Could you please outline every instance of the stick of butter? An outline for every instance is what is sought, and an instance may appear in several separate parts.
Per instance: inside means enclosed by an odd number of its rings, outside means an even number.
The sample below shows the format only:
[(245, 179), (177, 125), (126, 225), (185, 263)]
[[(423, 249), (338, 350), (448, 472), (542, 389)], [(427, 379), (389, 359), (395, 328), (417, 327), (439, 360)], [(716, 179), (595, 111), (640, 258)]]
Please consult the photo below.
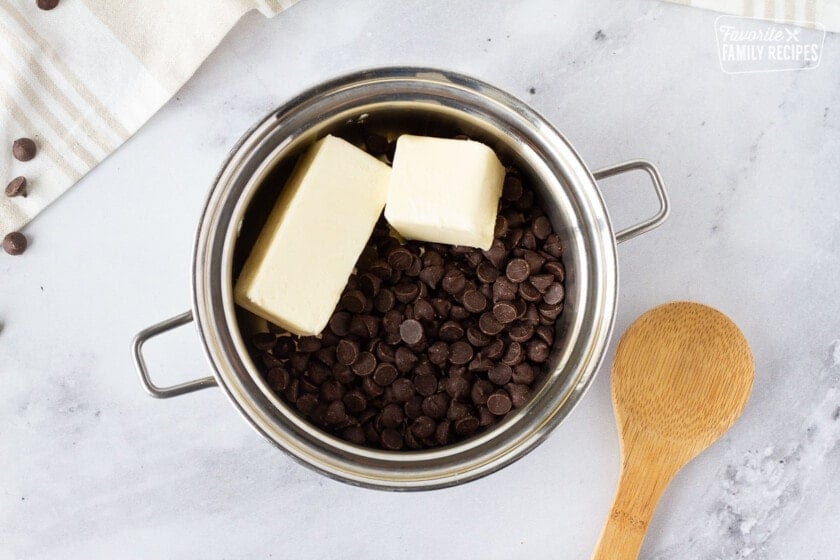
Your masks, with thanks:
[(369, 238), (385, 204), (387, 187), (391, 169), (385, 164), (344, 140), (327, 135), (311, 147), (296, 165), (247, 259), (234, 288), (234, 302), (255, 314), (297, 335), (317, 335), (326, 327), (356, 262)]
[(481, 142), (407, 135), (401, 135), (397, 141), (385, 210), (385, 218), (405, 238), (433, 242), (476, 247), (486, 250), (491, 247), (498, 206), (506, 171), (492, 150)]

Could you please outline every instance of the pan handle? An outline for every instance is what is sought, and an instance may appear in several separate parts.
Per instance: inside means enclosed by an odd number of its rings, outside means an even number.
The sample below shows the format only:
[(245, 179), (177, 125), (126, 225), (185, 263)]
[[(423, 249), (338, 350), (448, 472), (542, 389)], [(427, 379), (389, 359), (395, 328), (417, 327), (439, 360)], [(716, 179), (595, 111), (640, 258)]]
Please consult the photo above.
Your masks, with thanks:
[(151, 326), (138, 333), (133, 340), (132, 346), (134, 361), (141, 383), (148, 394), (156, 398), (168, 398), (215, 386), (217, 385), (216, 380), (211, 376), (182, 383), (167, 387), (161, 387), (154, 384), (150, 377), (142, 352), (142, 348), (145, 342), (158, 335), (193, 321), (192, 311), (188, 311)]
[(658, 212), (653, 216), (639, 223), (621, 230), (615, 234), (617, 243), (622, 243), (657, 227), (667, 219), (670, 211), (670, 202), (661, 175), (655, 165), (646, 160), (639, 159), (627, 161), (606, 167), (593, 172), (594, 179), (599, 180), (635, 170), (641, 170), (647, 172), (653, 184), (660, 206)]

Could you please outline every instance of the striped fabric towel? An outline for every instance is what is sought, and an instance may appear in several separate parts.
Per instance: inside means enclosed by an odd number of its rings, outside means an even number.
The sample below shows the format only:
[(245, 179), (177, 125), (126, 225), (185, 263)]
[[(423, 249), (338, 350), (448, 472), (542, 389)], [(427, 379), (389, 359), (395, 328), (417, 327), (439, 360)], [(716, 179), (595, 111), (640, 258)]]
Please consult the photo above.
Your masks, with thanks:
[(814, 27), (816, 23), (822, 25), (827, 31), (840, 32), (840, 0), (668, 0), (677, 3), (736, 15), (773, 20), (781, 20), (800, 24), (806, 27)]
[[(0, 237), (21, 227), (131, 136), (179, 89), (244, 13), (254, 8), (271, 17), (297, 0), (83, 0), (62, 0), (50, 11), (38, 9), (35, 0), (0, 0), (0, 189), (18, 175), (27, 177), (29, 196), (6, 197), (0, 190)], [(34, 139), (39, 153), (32, 161), (20, 162), (12, 157), (12, 141), (23, 136)]]

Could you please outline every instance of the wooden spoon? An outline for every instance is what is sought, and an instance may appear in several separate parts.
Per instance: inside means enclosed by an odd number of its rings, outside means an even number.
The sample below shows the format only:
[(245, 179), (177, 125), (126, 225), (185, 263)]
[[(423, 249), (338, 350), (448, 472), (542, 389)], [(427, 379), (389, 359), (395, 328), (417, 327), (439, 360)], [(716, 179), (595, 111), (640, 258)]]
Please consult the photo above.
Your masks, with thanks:
[(660, 306), (645, 313), (633, 323), (622, 337), (616, 351), (611, 378), (612, 397), (620, 439), (621, 465), (619, 484), (610, 513), (592, 560), (621, 560), (637, 558), (650, 519), (661, 495), (678, 470), (714, 442), (730, 428), (743, 410), (750, 393), (754, 376), (754, 363), (748, 343), (736, 325), (727, 317), (713, 308), (696, 303), (676, 302)]

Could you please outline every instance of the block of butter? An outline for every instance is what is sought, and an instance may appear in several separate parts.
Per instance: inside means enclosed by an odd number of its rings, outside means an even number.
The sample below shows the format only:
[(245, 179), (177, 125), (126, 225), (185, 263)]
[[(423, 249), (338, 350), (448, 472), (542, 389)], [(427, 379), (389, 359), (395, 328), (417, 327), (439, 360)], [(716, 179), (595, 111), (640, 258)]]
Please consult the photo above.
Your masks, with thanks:
[(316, 143), (303, 155), (290, 176), (246, 261), (234, 289), (235, 302), (253, 313), (298, 335), (317, 335), (324, 329), (337, 304), (355, 264), (372, 232), (385, 204), (387, 187), (391, 169), (385, 164), (344, 140), (328, 135)]
[(492, 245), (496, 216), (506, 171), (493, 151), (484, 144), (473, 141), (406, 135), (401, 135), (397, 141), (385, 210), (385, 218), (404, 238), (489, 249)]

